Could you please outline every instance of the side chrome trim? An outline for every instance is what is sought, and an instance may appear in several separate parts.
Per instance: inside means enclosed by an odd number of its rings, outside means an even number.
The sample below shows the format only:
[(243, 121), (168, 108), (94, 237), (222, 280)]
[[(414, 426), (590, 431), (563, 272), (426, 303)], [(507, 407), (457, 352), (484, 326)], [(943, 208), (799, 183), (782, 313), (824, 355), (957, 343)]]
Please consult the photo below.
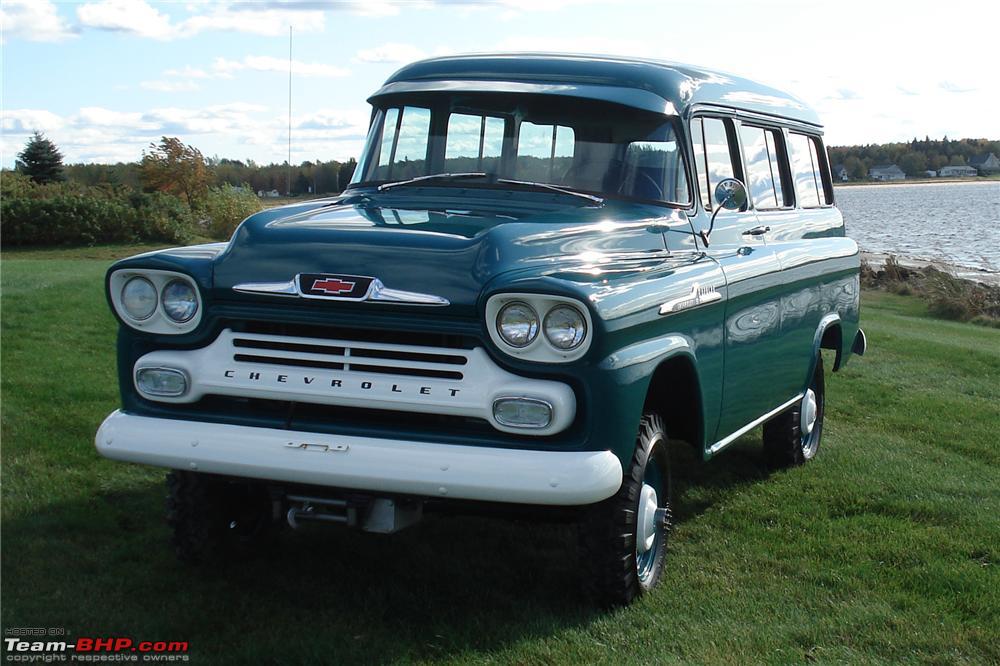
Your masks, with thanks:
[(272, 295), (297, 297), (300, 296), (297, 286), (297, 280), (293, 280), (286, 282), (258, 283), (244, 283), (233, 286), (233, 291), (244, 293), (252, 293)]
[(495, 502), (571, 506), (596, 503), (616, 494), (622, 483), (622, 466), (612, 451), (560, 451), (449, 444), (411, 440), (327, 434), (139, 416), (117, 411), (107, 417), (94, 437), (98, 454), (110, 459), (176, 469), (372, 492)]
[(333, 297), (316, 296), (303, 294), (299, 287), (299, 274), (287, 282), (243, 283), (236, 285), (232, 288), (235, 292), (301, 298), (311, 298), (319, 300), (330, 300), (369, 301), (415, 305), (438, 306), (446, 306), (450, 304), (448, 300), (439, 296), (387, 288), (378, 278), (374, 279), (365, 297), (360, 299), (354, 298), (349, 299)]
[(702, 286), (697, 283), (693, 283), (690, 293), (668, 301), (661, 305), (659, 311), (659, 315), (665, 315), (696, 307), (721, 300), (722, 296), (715, 286)]
[(799, 393), (794, 397), (765, 414), (744, 426), (728, 436), (712, 445), (709, 449), (709, 453), (714, 454), (718, 452), (754, 428), (789, 408), (802, 399), (805, 394)]

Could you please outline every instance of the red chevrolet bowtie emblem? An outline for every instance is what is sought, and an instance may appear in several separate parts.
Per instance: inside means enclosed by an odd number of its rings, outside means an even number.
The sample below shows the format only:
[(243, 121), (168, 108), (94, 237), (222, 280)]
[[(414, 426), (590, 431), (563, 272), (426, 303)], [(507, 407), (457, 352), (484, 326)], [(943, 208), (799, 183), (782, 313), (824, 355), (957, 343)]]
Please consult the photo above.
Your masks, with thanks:
[(336, 294), (349, 293), (355, 288), (356, 282), (345, 281), (335, 278), (315, 279), (311, 289), (315, 291), (321, 291), (327, 294)]

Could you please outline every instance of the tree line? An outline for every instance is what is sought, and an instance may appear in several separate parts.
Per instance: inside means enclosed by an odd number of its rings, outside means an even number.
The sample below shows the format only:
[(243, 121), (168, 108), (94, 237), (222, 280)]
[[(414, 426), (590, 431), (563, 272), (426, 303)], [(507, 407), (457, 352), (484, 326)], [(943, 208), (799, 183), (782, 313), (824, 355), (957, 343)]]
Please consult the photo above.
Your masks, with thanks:
[(894, 164), (911, 177), (922, 176), (927, 169), (936, 171), (945, 166), (961, 166), (969, 164), (972, 158), (993, 153), (1000, 158), (1000, 141), (984, 139), (966, 139), (950, 140), (946, 135), (941, 141), (926, 137), (922, 140), (915, 138), (908, 142), (846, 146), (833, 146), (828, 148), (831, 166), (843, 165), (851, 179), (866, 179), (871, 166)]
[[(345, 162), (332, 161), (320, 162), (305, 161), (291, 168), (291, 190), (288, 189), (288, 167), (286, 163), (260, 164), (252, 160), (246, 161), (215, 157), (202, 157), (209, 184), (218, 185), (244, 186), (255, 192), (269, 192), (274, 191), (283, 196), (287, 195), (296, 196), (312, 194), (320, 195), (338, 193), (347, 187), (357, 164), (353, 158)], [(86, 185), (117, 184), (138, 188), (142, 186), (142, 162), (119, 163), (113, 164), (70, 164), (64, 166), (64, 174), (67, 179)]]
[(240, 177), (241, 172), (231, 169), (222, 177), (210, 160), (206, 160), (199, 150), (173, 137), (164, 137), (144, 151), (140, 162), (110, 165), (64, 165), (62, 154), (54, 143), (36, 131), (18, 156), (14, 172), (5, 171), (0, 179), (0, 233), (4, 246), (29, 245), (70, 245), (130, 242), (186, 243), (197, 238), (227, 239), (243, 219), (262, 208), (261, 202), (245, 180), (234, 186), (228, 179)]

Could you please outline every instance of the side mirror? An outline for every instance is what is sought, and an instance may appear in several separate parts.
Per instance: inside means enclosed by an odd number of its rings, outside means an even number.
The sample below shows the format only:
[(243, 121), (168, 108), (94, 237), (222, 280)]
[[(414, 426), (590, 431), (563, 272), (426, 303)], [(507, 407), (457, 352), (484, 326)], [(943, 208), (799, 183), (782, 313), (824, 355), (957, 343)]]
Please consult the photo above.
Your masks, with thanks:
[(727, 178), (720, 181), (717, 185), (714, 195), (717, 204), (722, 208), (729, 210), (735, 210), (742, 209), (746, 204), (748, 196), (745, 185), (737, 179), (733, 178)]
[(718, 183), (713, 196), (718, 206), (711, 217), (708, 230), (704, 230), (698, 233), (707, 249), (709, 245), (709, 238), (714, 226), (715, 217), (724, 209), (729, 210), (738, 210), (743, 209), (747, 202), (748, 197), (745, 185), (736, 178), (725, 178)]

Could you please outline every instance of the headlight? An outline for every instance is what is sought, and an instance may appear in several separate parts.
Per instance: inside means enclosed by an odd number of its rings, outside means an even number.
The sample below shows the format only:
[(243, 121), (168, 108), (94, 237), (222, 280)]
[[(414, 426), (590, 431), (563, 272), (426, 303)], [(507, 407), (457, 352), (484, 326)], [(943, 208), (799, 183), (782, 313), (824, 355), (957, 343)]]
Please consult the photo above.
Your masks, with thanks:
[(519, 302), (514, 302), (506, 305), (498, 312), (496, 324), (497, 331), (506, 343), (514, 347), (525, 347), (536, 339), (539, 327), (539, 320), (535, 310), (525, 303)]
[(176, 279), (169, 282), (164, 288), (162, 294), (162, 302), (164, 311), (171, 320), (180, 323), (187, 322), (196, 314), (198, 307), (197, 296), (192, 286), (184, 280)]
[(138, 321), (148, 319), (155, 311), (157, 303), (157, 291), (150, 281), (142, 277), (133, 277), (126, 282), (121, 291), (121, 300), (122, 306), (128, 316)]
[(581, 313), (575, 308), (569, 305), (558, 305), (550, 310), (545, 317), (543, 326), (545, 335), (549, 342), (558, 349), (568, 351), (580, 346), (586, 337), (587, 331), (586, 321)]

